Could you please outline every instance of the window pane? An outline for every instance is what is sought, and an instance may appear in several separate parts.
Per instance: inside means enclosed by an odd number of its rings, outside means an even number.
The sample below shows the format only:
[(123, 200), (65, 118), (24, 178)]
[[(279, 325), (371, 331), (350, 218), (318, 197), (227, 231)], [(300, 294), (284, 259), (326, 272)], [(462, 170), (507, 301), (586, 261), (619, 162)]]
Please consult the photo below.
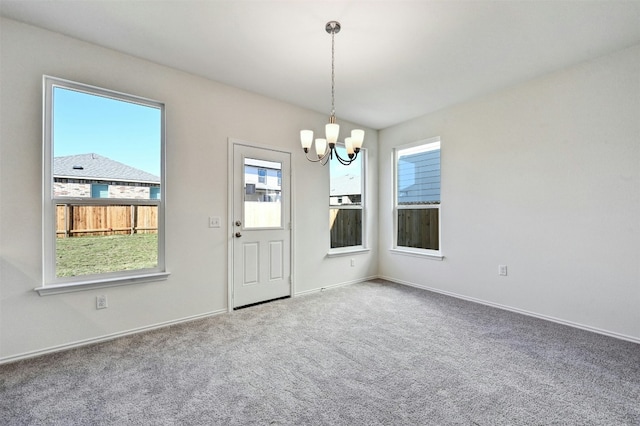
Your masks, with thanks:
[(57, 204), (56, 209), (56, 277), (65, 277), (140, 269), (155, 268), (157, 264), (158, 252), (158, 221), (158, 206)]
[(159, 200), (160, 198), (160, 187), (158, 186), (156, 187), (150, 187), (150, 199)]
[(261, 183), (266, 183), (266, 180), (267, 170), (263, 168), (259, 168), (258, 171), (258, 182)]
[(422, 209), (398, 209), (398, 223), (397, 246), (406, 247), (435, 250), (439, 250), (439, 208)]
[(91, 197), (94, 198), (109, 198), (109, 194), (108, 185), (102, 184), (92, 184), (91, 187)]
[(244, 228), (282, 228), (281, 177), (281, 171), (282, 167), (281, 163), (249, 158), (245, 158), (244, 190)]
[[(362, 208), (363, 200), (362, 180), (363, 174), (363, 157), (365, 152), (364, 149), (350, 165), (344, 165), (335, 160), (330, 162), (330, 192), (329, 196), (330, 214), (330, 248), (337, 248), (359, 246), (363, 245), (363, 235), (362, 222), (363, 212)], [(343, 146), (336, 146), (336, 150), (342, 158), (348, 158), (346, 150)], [(340, 206), (348, 206), (348, 208), (337, 208)]]
[(440, 140), (435, 138), (420, 144), (398, 149), (396, 153), (396, 204), (397, 224), (396, 247), (403, 247), (436, 251), (440, 250), (439, 235), (439, 206), (441, 199)]
[[(349, 165), (343, 165), (334, 160), (330, 162), (330, 206), (347, 205), (362, 205), (362, 162), (363, 150), (356, 159), (356, 160)], [(340, 145), (335, 147), (341, 157), (347, 158), (346, 149)]]
[(160, 188), (161, 148), (161, 112), (159, 108), (55, 86), (53, 90), (53, 177), (54, 197), (120, 198), (151, 199), (151, 188)]
[(331, 248), (349, 247), (362, 245), (362, 209), (348, 209), (330, 208), (330, 215)]
[(440, 143), (438, 142), (398, 151), (397, 174), (397, 203), (400, 205), (423, 204), (440, 204)]

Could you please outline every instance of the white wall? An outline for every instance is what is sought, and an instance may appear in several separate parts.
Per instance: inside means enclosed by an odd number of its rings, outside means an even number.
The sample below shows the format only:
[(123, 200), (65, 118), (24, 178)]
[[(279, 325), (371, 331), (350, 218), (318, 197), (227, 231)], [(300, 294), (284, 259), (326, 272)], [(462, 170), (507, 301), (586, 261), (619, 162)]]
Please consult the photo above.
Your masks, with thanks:
[[(368, 233), (371, 253), (327, 259), (329, 243), (327, 199), (329, 191), (328, 168), (308, 163), (299, 148), (298, 130), (312, 126), (321, 130), (326, 116), (14, 21), (0, 19), (0, 362), (54, 348), (227, 309), (227, 246), (230, 228), (209, 229), (207, 218), (215, 214), (227, 225), (227, 139), (231, 137), (292, 151), (296, 293), (304, 293), (325, 286), (357, 281), (377, 274), (406, 283), (436, 289), (640, 340), (640, 46), (379, 132), (380, 150), (376, 133), (368, 128), (370, 206), (367, 221), (378, 228)], [(167, 281), (40, 297), (32, 288), (42, 285), (41, 214), (42, 74), (51, 75), (163, 101), (167, 111), (167, 265), (171, 275)], [(391, 254), (391, 147), (431, 136), (442, 136), (443, 205), (442, 216), (444, 262)], [(107, 293), (109, 309), (95, 310), (95, 295)], [(509, 276), (497, 277), (497, 264), (508, 264)], [(349, 267), (350, 257), (356, 258), (356, 268)], [(351, 126), (338, 118), (346, 132)]]
[[(349, 257), (325, 258), (329, 245), (328, 168), (306, 162), (299, 146), (299, 129), (312, 127), (322, 129), (327, 115), (312, 112), (110, 50), (3, 18), (0, 25), (0, 362), (51, 349), (190, 317), (225, 311), (227, 307), (227, 244), (229, 237), (227, 210), (227, 140), (233, 138), (292, 151), (296, 293), (316, 290), (322, 287), (361, 280), (377, 274), (377, 233), (375, 228), (368, 234), (373, 250), (369, 253), (356, 255), (356, 267), (349, 267)], [(166, 281), (40, 297), (33, 289), (41, 285), (42, 269), (41, 239), (42, 179), (42, 74), (59, 77), (161, 101), (166, 104), (167, 130), (167, 165), (166, 258), (171, 277)], [(375, 177), (377, 162), (377, 132), (367, 129), (365, 145), (369, 148), (371, 172)], [(370, 223), (376, 224), (377, 188), (372, 184), (372, 207), (367, 217)], [(109, 300), (109, 309), (95, 310), (95, 296), (106, 293)], [(208, 216), (221, 216), (224, 226), (219, 229), (208, 228)], [(345, 133), (352, 126), (338, 118)]]
[[(394, 280), (553, 318), (568, 323), (640, 341), (640, 45), (632, 48), (475, 100), (380, 131), (380, 275)], [(392, 254), (391, 208), (392, 198), (392, 150), (394, 146), (434, 136), (442, 137), (442, 248), (445, 259), (441, 261)], [(508, 265), (508, 277), (497, 276), (499, 263)]]

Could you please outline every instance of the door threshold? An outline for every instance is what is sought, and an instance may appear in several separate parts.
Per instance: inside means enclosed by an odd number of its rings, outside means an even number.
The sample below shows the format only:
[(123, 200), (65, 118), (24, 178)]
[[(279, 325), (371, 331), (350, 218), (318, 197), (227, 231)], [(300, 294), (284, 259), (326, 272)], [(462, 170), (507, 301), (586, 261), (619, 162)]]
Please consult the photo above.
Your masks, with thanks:
[(232, 308), (234, 311), (237, 310), (243, 309), (259, 305), (275, 301), (280, 300), (286, 299), (292, 297), (289, 295), (277, 298), (267, 300), (241, 306)]

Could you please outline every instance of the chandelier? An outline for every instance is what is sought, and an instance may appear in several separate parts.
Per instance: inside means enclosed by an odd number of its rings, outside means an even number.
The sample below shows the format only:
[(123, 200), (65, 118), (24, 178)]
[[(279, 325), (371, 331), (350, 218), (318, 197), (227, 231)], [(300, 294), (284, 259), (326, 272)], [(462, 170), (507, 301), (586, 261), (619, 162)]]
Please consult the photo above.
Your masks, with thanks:
[(331, 34), (332, 51), (331, 74), (331, 114), (329, 118), (329, 122), (325, 127), (325, 138), (319, 138), (315, 139), (315, 147), (317, 158), (309, 157), (309, 153), (313, 140), (313, 130), (301, 130), (300, 134), (302, 147), (308, 160), (312, 162), (321, 162), (322, 166), (335, 157), (342, 165), (349, 165), (355, 160), (362, 147), (364, 136), (364, 130), (358, 129), (352, 130), (351, 136), (344, 139), (344, 142), (348, 158), (342, 158), (338, 153), (335, 147), (338, 140), (339, 132), (339, 124), (336, 123), (335, 112), (335, 68), (334, 64), (335, 60), (335, 35), (340, 31), (341, 27), (340, 23), (336, 21), (331, 21), (326, 24), (325, 29), (327, 33)]

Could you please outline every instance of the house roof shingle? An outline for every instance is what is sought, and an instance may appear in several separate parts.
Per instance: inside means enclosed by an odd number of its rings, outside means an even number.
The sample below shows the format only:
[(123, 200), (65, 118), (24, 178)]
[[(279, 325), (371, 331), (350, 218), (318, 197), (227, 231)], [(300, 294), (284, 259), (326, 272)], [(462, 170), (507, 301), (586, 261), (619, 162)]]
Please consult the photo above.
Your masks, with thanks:
[(160, 178), (152, 174), (97, 154), (93, 153), (54, 157), (53, 168), (53, 173), (55, 177), (69, 177), (81, 179), (90, 179), (133, 182), (160, 183)]

